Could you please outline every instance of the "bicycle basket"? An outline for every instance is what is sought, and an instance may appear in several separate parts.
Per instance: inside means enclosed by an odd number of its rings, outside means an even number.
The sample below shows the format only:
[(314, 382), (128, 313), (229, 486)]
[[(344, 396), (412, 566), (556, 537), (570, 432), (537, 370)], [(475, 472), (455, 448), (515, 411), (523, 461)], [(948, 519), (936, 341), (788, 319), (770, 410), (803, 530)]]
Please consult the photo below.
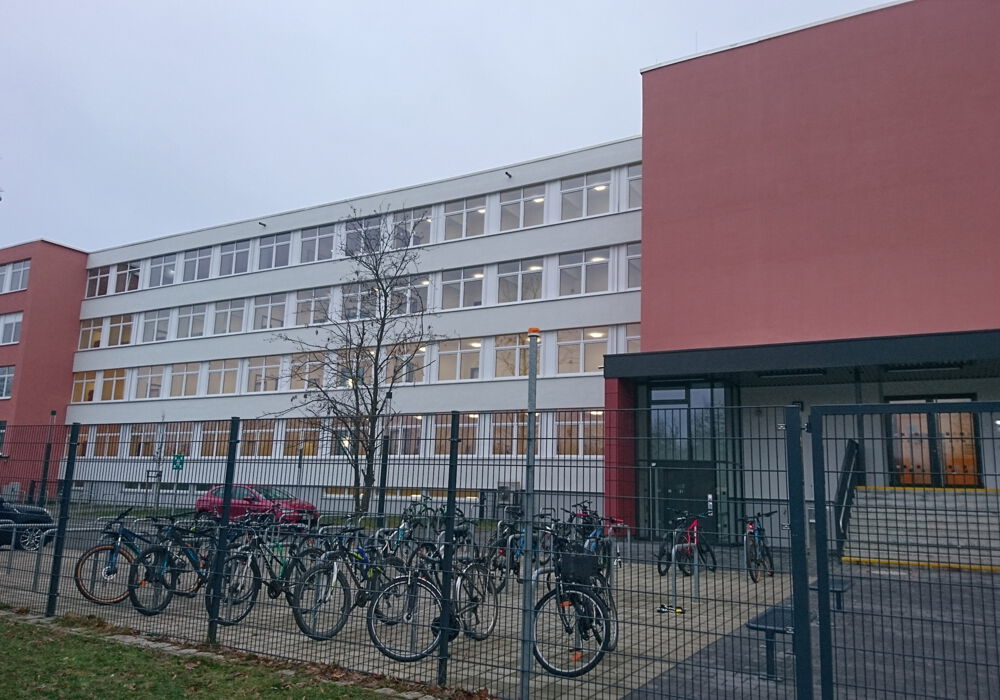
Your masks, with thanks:
[(588, 583), (599, 571), (598, 561), (596, 556), (584, 549), (581, 545), (574, 543), (567, 543), (558, 553), (556, 564), (556, 573), (560, 580), (569, 583)]

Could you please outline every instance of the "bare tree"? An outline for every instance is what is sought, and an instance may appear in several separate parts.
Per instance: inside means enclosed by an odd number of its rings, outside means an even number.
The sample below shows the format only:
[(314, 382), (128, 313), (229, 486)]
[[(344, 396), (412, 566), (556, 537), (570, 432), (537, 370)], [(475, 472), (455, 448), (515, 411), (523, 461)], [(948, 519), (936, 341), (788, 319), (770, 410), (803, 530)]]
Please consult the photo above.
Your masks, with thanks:
[(290, 371), (291, 387), (299, 391), (292, 397), (293, 406), (283, 413), (305, 414), (320, 430), (332, 433), (335, 449), (350, 462), (353, 472), (354, 513), (367, 514), (374, 490), (377, 453), (392, 419), (391, 395), (395, 385), (415, 381), (425, 369), (426, 343), (432, 338), (426, 317), (429, 280), (416, 274), (419, 254), (412, 246), (425, 240), (426, 214), (412, 211), (404, 215), (379, 212), (371, 216), (353, 218), (347, 222), (341, 251), (354, 266), (340, 284), (339, 304), (334, 308), (330, 297), (317, 296), (313, 304), (299, 302), (299, 321), (317, 324), (312, 334), (281, 333), (276, 336), (295, 345)]

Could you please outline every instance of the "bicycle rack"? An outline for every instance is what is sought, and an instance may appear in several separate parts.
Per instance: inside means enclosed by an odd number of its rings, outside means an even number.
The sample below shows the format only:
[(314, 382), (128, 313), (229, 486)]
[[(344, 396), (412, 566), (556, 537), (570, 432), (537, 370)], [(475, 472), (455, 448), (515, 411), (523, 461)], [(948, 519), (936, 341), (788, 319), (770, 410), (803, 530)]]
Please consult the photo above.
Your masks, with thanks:
[(683, 612), (683, 608), (678, 605), (678, 576), (677, 555), (680, 548), (690, 546), (694, 548), (694, 555), (692, 561), (692, 573), (693, 581), (691, 597), (694, 600), (700, 600), (700, 579), (701, 557), (697, 547), (692, 544), (674, 544), (671, 550), (672, 574), (672, 607), (675, 612)]

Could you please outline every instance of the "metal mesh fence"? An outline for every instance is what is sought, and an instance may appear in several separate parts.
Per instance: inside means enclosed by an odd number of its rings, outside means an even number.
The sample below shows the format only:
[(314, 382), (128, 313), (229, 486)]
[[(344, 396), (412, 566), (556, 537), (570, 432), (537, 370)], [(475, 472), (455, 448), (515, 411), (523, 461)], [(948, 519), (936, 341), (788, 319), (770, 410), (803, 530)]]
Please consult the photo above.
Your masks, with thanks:
[[(14, 546), (0, 550), (0, 603), (26, 610), (99, 615), (111, 624), (200, 644), (209, 639), (234, 649), (473, 690), (485, 688), (499, 697), (804, 697), (827, 692), (974, 696), (996, 680), (996, 618), (991, 537), (995, 515), (995, 414), (975, 412), (979, 483), (941, 492), (975, 521), (930, 512), (933, 488), (894, 491), (887, 479), (911, 479), (899, 456), (912, 448), (890, 414), (813, 416), (810, 474), (804, 477), (800, 415), (796, 408), (744, 408), (539, 411), (533, 459), (528, 460), (528, 413), (494, 412), (394, 416), (387, 421), (371, 454), (348, 428), (302, 419), (80, 426), (74, 435), (63, 429), (9, 427), (4, 448), (10, 466), (3, 494), (21, 511), (0, 529), (14, 536)], [(941, 539), (950, 557), (937, 567), (929, 557)], [(47, 450), (53, 485), (42, 488), (40, 474)], [(535, 493), (526, 495), (528, 462), (533, 462)], [(818, 500), (808, 505), (803, 490), (811, 479)], [(37, 509), (45, 491), (54, 522)], [(947, 465), (929, 470), (935, 480), (953, 472)], [(900, 514), (888, 521), (888, 504)]]

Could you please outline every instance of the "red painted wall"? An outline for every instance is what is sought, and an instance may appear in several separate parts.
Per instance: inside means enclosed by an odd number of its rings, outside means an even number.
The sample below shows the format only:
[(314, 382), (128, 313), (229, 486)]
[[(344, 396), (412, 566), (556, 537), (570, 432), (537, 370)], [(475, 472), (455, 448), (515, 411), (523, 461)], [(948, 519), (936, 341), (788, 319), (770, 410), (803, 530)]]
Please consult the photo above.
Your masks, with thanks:
[(1000, 3), (995, 0), (919, 0), (648, 71), (643, 76), (643, 162), (644, 166), (642, 350), (651, 351), (1000, 328), (1000, 234)]
[[(15, 372), (12, 398), (0, 401), (0, 421), (7, 421), (8, 428), (3, 452), (9, 456), (0, 465), (0, 487), (19, 480), (25, 490), (30, 480), (39, 478), (42, 466), (43, 445), (47, 437), (51, 410), (56, 409), (55, 425), (63, 423), (72, 388), (72, 364), (79, 334), (80, 308), (86, 281), (86, 253), (43, 241), (35, 242), (0, 249), (0, 264), (31, 259), (28, 289), (0, 295), (0, 314), (22, 311), (23, 315), (19, 344), (0, 346), (0, 366), (15, 365)], [(57, 438), (62, 434), (58, 430), (53, 433)], [(56, 461), (61, 453), (54, 451)]]
[(618, 518), (633, 528), (637, 525), (636, 494), (636, 462), (635, 387), (629, 382), (617, 379), (605, 379), (605, 406), (604, 419), (605, 441), (604, 472), (606, 500), (604, 508), (607, 516)]

